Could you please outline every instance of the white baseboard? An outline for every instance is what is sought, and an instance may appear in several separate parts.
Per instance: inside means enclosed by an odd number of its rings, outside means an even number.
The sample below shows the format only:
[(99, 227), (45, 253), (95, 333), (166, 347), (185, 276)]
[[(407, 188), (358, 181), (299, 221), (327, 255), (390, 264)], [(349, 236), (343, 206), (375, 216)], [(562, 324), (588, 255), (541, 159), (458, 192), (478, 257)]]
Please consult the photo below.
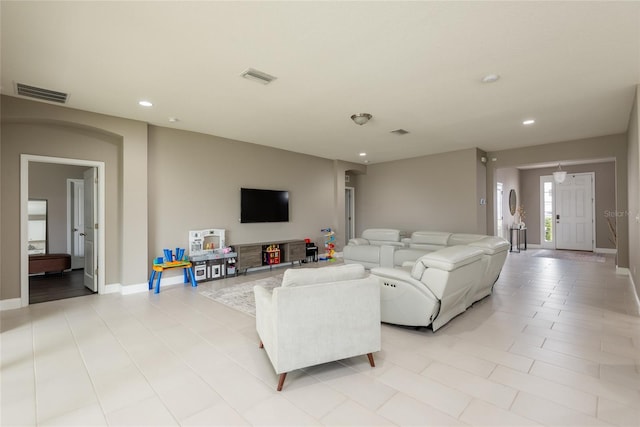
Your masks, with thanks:
[(620, 267), (616, 266), (616, 275), (628, 276), (631, 277), (630, 272), (628, 268)]
[[(542, 247), (542, 245), (540, 244), (532, 244), (528, 243), (527, 245), (527, 249), (541, 249)], [(514, 245), (515, 247), (515, 244)]]
[(123, 295), (127, 295), (137, 293), (147, 292), (149, 291), (148, 286), (148, 282), (144, 282), (144, 283), (135, 284), (122, 286), (122, 284), (120, 288), (120, 293)]
[(121, 291), (122, 285), (119, 283), (115, 283), (111, 284), (106, 284), (104, 290), (103, 294), (120, 293)]
[(21, 308), (21, 298), (12, 298), (14, 299), (10, 299), (0, 300), (0, 311), (10, 310), (15, 309)]
[(611, 254), (617, 254), (617, 250), (616, 249), (608, 248), (596, 248), (594, 251), (594, 253)]

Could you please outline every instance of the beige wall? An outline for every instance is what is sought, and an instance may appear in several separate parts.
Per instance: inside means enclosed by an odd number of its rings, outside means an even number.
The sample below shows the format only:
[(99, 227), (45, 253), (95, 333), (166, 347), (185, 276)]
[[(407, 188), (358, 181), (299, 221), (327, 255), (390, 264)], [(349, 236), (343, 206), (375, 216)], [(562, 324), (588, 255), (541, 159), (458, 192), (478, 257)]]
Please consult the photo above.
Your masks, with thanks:
[[(162, 254), (162, 248), (187, 247), (188, 231), (207, 228), (226, 228), (227, 245), (264, 241), (309, 238), (322, 244), (322, 227), (337, 228), (335, 187), (336, 175), (334, 162), (330, 160), (202, 134), (149, 126), (149, 259)], [(290, 193), (290, 222), (240, 224), (240, 187), (286, 190)], [(340, 175), (342, 186), (342, 204), (344, 207), (344, 166)]]
[(20, 298), (20, 253), (15, 248), (20, 248), (20, 154), (26, 154), (106, 162), (106, 204), (105, 233), (106, 283), (128, 285), (144, 283), (148, 280), (147, 233), (147, 125), (144, 123), (55, 106), (49, 104), (2, 96), (1, 119), (2, 186), (0, 195), (2, 214), (0, 228), (2, 236), (1, 244), (3, 256), (0, 260), (0, 299)]
[(83, 173), (88, 167), (33, 162), (29, 167), (29, 198), (40, 199), (46, 199), (48, 211), (47, 219), (48, 231), (48, 247), (49, 253), (67, 253), (67, 179), (83, 179)]
[[(506, 167), (514, 167), (533, 164), (574, 160), (590, 160), (611, 158), (615, 159), (616, 169), (616, 210), (620, 212), (627, 211), (628, 194), (627, 189), (627, 134), (622, 134), (605, 136), (519, 148), (488, 153), (488, 158), (497, 160), (490, 161), (487, 171), (487, 183), (494, 189), (496, 181), (495, 170)], [(617, 262), (619, 267), (627, 267), (629, 262), (629, 241), (628, 222), (619, 220), (617, 224), (618, 246)], [(488, 195), (488, 225), (489, 234), (493, 234), (494, 202), (494, 195), (492, 191)]]
[[(615, 248), (610, 235), (607, 217), (611, 217), (615, 221), (616, 202), (615, 197), (615, 162), (598, 163), (562, 166), (569, 174), (573, 173), (594, 172), (595, 176), (595, 204), (596, 248)], [(528, 230), (528, 241), (533, 244), (540, 244), (541, 240), (540, 208), (540, 177), (551, 174), (558, 168), (545, 168), (541, 169), (528, 169), (520, 171), (521, 202), (524, 206), (527, 213), (526, 222)]]
[(478, 158), (478, 150), (474, 148), (465, 150), (390, 162), (368, 165), (366, 174), (356, 176), (357, 187), (356, 202), (356, 235), (360, 235), (365, 228), (394, 228), (409, 232), (419, 230), (435, 230), (478, 233), (483, 233), (486, 226), (478, 226), (478, 211), (479, 199), (477, 180), (480, 173), (478, 164), (485, 168)]
[[(496, 170), (495, 176), (496, 178), (496, 184), (500, 181), (503, 185), (503, 197), (502, 210), (503, 226), (502, 235), (505, 239), (509, 240), (509, 227), (514, 223), (515, 219), (514, 215), (511, 215), (509, 207), (509, 195), (511, 190), (515, 190), (516, 200), (516, 205), (520, 205), (522, 203), (521, 198), (522, 196), (520, 188), (520, 171), (515, 168), (501, 168)], [(492, 193), (495, 197), (497, 187), (494, 184)], [(497, 229), (494, 233), (498, 236)], [(495, 208), (495, 198), (494, 200), (494, 210)]]
[(640, 165), (640, 137), (639, 133), (640, 111), (640, 85), (636, 90), (636, 95), (632, 112), (630, 118), (628, 134), (628, 189), (629, 205), (628, 210), (622, 218), (628, 219), (629, 229), (629, 268), (631, 276), (636, 288), (636, 295), (640, 294)]

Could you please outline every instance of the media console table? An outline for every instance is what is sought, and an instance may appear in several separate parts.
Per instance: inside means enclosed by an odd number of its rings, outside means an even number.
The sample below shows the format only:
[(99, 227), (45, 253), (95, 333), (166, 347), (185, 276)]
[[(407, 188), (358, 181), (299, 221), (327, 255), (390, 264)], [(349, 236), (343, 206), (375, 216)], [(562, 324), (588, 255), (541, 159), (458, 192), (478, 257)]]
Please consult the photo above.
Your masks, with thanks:
[(298, 240), (269, 241), (256, 243), (251, 243), (232, 245), (237, 255), (236, 273), (244, 270), (245, 275), (248, 269), (264, 266), (263, 257), (263, 251), (267, 247), (273, 245), (279, 245), (281, 253), (280, 263), (293, 263), (298, 262), (299, 264), (306, 259), (306, 245), (304, 240)]

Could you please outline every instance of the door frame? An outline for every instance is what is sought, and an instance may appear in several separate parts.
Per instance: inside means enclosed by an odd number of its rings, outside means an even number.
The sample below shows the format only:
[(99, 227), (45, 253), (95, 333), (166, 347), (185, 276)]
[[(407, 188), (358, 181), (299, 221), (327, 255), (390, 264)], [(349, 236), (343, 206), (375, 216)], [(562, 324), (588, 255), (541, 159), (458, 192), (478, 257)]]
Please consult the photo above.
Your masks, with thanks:
[[(355, 187), (351, 187), (345, 186), (345, 197), (349, 193), (351, 202), (349, 208), (349, 212), (347, 212), (347, 206), (345, 206), (345, 213), (351, 217), (351, 220), (349, 224), (345, 224), (345, 231), (349, 226), (348, 234), (353, 237), (355, 237)], [(344, 244), (346, 245), (349, 242), (345, 235), (345, 240)]]
[(504, 222), (504, 183), (500, 182), (496, 182), (496, 186), (495, 189), (496, 193), (495, 202), (495, 226), (494, 230), (496, 236), (504, 238), (505, 231)]
[(31, 162), (59, 164), (93, 167), (97, 169), (98, 183), (97, 208), (98, 232), (98, 271), (102, 273), (98, 274), (98, 293), (103, 294), (105, 290), (105, 229), (104, 225), (105, 213), (105, 162), (75, 159), (24, 154), (20, 154), (20, 161), (20, 256), (21, 308), (29, 305), (28, 251), (28, 221), (27, 208), (29, 193), (29, 166)]

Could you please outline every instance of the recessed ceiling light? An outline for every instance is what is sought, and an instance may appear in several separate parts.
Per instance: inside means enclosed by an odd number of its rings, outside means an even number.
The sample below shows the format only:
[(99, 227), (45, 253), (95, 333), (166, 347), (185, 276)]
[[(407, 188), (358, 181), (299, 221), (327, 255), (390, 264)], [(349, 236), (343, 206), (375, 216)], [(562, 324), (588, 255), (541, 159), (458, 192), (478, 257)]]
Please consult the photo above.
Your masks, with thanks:
[(482, 80), (483, 83), (492, 83), (498, 81), (500, 78), (501, 77), (497, 74), (489, 74), (485, 76), (484, 76)]
[(169, 122), (174, 123), (178, 122), (179, 120), (179, 119), (174, 117), (170, 117), (168, 120)]
[(522, 122), (523, 125), (531, 125), (535, 123), (535, 120), (533, 119), (527, 119)]
[(359, 152), (359, 156), (363, 157), (367, 155), (365, 152), (361, 152), (360, 154)]
[(150, 101), (142, 100), (143, 101), (139, 101), (139, 105), (146, 107), (151, 107), (153, 105)]

